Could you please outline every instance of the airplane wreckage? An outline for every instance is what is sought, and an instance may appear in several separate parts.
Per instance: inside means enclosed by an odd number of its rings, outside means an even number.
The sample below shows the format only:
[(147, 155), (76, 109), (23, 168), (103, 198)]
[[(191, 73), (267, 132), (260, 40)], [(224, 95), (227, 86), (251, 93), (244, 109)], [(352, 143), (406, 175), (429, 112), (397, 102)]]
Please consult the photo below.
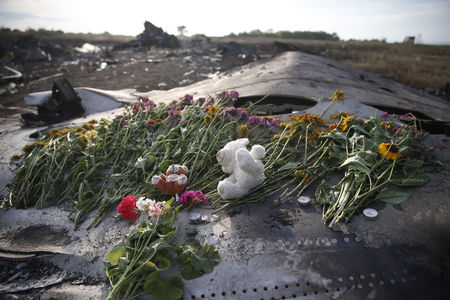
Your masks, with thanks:
[[(77, 118), (37, 128), (24, 128), (3, 132), (0, 137), (2, 150), (0, 180), (6, 202), (0, 212), (0, 257), (1, 269), (0, 298), (5, 299), (95, 299), (118, 298), (135, 295), (141, 298), (172, 299), (393, 299), (443, 299), (448, 296), (449, 272), (449, 240), (450, 234), (449, 177), (450, 143), (447, 135), (450, 118), (450, 105), (444, 100), (427, 96), (386, 78), (323, 58), (298, 52), (287, 52), (265, 62), (256, 62), (185, 87), (139, 94), (132, 90), (106, 91), (87, 88), (75, 88), (85, 113)], [(122, 284), (119, 272), (130, 265), (137, 250), (129, 245), (135, 234), (150, 231), (153, 225), (138, 225), (149, 218), (143, 212), (137, 220), (126, 221), (117, 216), (116, 208), (123, 197), (137, 193), (145, 197), (169, 200), (170, 196), (152, 190), (152, 176), (164, 173), (170, 163), (186, 163), (187, 188), (196, 183), (196, 189), (224, 176), (214, 155), (226, 144), (213, 139), (223, 133), (211, 135), (212, 142), (176, 155), (193, 158), (182, 161), (158, 164), (160, 157), (143, 155), (154, 144), (136, 140), (125, 168), (145, 178), (144, 189), (127, 190), (133, 179), (104, 169), (96, 172), (92, 182), (78, 181), (76, 174), (59, 174), (56, 167), (55, 178), (61, 176), (60, 186), (76, 182), (74, 196), (57, 205), (45, 205), (57, 192), (49, 191), (46, 198), (36, 194), (17, 200), (31, 186), (21, 185), (17, 176), (23, 161), (10, 159), (25, 146), (54, 133), (62, 132), (66, 126), (74, 128), (90, 125), (83, 133), (85, 143), (91, 143), (108, 126), (130, 133), (144, 105), (171, 105), (172, 101), (192, 95), (189, 103), (225, 91), (237, 90), (240, 98), (230, 103), (236, 107), (247, 107), (246, 114), (252, 109), (258, 116), (254, 120), (277, 123), (280, 143), (276, 142), (275, 131), (270, 126), (263, 133), (241, 124), (229, 137), (247, 137), (253, 145), (253, 134), (260, 137), (269, 132), (265, 147), (265, 182), (243, 197), (244, 201), (220, 200), (212, 187), (208, 193), (210, 203), (179, 209), (172, 228), (178, 228), (169, 243), (162, 234), (158, 244), (147, 245), (156, 260), (145, 260), (146, 276)], [(345, 222), (325, 218), (330, 205), (320, 205), (320, 199), (340, 191), (320, 184), (323, 179), (338, 185), (343, 181), (342, 167), (352, 165), (348, 172), (361, 172), (354, 178), (369, 178), (374, 170), (348, 161), (357, 157), (357, 147), (366, 147), (369, 142), (360, 126), (372, 117), (391, 133), (396, 122), (416, 120), (430, 133), (423, 141), (423, 148), (434, 147), (434, 160), (442, 162), (428, 170), (423, 185), (397, 188), (389, 195), (410, 195), (406, 201), (367, 201), (367, 211), (357, 207)], [(280, 161), (291, 144), (281, 138), (294, 134), (290, 122), (303, 122), (305, 114), (318, 122), (331, 122), (332, 116), (338, 114), (334, 129), (342, 128), (335, 137), (344, 138), (352, 132), (353, 144), (347, 145), (346, 162), (329, 173), (321, 173), (321, 160), (314, 166), (306, 164), (307, 149), (299, 160)], [(219, 120), (220, 111), (232, 111), (204, 102), (199, 110), (201, 116), (194, 130), (183, 128), (183, 106), (177, 107), (165, 114), (166, 119), (145, 121), (146, 130), (151, 133), (155, 125), (171, 120), (173, 128), (181, 128), (180, 136), (222, 124), (224, 128), (237, 119)], [(97, 195), (77, 191), (93, 183), (106, 186), (103, 197), (114, 199), (108, 209), (98, 211), (102, 198), (74, 214), (74, 205), (80, 205)], [(392, 171), (397, 160), (401, 164), (402, 149), (385, 148), (383, 153), (379, 144), (380, 154), (366, 151), (383, 164), (391, 153)], [(42, 105), (52, 94), (29, 95), (28, 104)], [(284, 175), (296, 171), (301, 183), (307, 186), (298, 198), (297, 182)], [(210, 152), (214, 163), (199, 168), (198, 158)], [(345, 93), (344, 102), (329, 98), (337, 88)], [(92, 155), (80, 152), (80, 156), (86, 155), (86, 164), (103, 164)], [(183, 265), (182, 258), (187, 252), (199, 265)], [(194, 236), (198, 243), (190, 248), (183, 244), (187, 236)], [(308, 149), (308, 124), (304, 137), (295, 142)], [(132, 142), (121, 136), (117, 147), (125, 148)], [(154, 205), (147, 199), (139, 199), (137, 208)], [(325, 129), (318, 134), (317, 141), (327, 138)], [(161, 143), (162, 155), (172, 151)], [(383, 187), (372, 178), (368, 186)], [(358, 122), (346, 129), (350, 118)], [(127, 159), (119, 154), (116, 165)], [(34, 202), (44, 201), (43, 207), (36, 208)], [(208, 132), (200, 132), (200, 139), (208, 137)], [(80, 168), (79, 174), (86, 176), (87, 169)], [(183, 198), (177, 194), (171, 205)], [(61, 148), (61, 154), (67, 153), (71, 148)], [(186, 138), (185, 142), (195, 144), (194, 139)], [(100, 120), (100, 125), (88, 121), (93, 119)], [(33, 176), (47, 171), (40, 168)], [(391, 169), (377, 177), (388, 176)], [(134, 119), (126, 119), (127, 111)], [(135, 105), (126, 110), (125, 104)], [(120, 244), (127, 235), (127, 243)]]

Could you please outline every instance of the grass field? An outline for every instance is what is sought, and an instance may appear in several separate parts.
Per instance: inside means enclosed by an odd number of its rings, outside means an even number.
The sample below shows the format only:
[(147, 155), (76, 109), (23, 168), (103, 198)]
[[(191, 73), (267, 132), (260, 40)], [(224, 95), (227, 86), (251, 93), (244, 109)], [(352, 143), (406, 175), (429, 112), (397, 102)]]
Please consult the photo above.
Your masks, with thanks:
[(450, 46), (418, 45), (396, 43), (392, 44), (379, 42), (359, 41), (321, 41), (285, 39), (261, 38), (216, 38), (212, 40), (224, 42), (233, 41), (252, 47), (260, 47), (264, 48), (269, 47), (275, 41), (286, 43), (295, 46), (300, 50), (307, 53), (325, 56), (345, 64), (381, 74), (406, 85), (420, 89), (426, 88), (441, 89), (445, 90), (447, 84), (450, 84)]

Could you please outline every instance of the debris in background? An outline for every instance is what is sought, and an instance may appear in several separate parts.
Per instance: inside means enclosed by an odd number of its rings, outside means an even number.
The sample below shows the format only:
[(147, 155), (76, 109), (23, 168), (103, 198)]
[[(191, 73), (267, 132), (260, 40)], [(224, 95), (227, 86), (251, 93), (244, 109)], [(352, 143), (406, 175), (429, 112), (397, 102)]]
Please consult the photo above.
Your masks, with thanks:
[(98, 46), (88, 43), (84, 43), (82, 47), (78, 47), (74, 48), (74, 50), (80, 53), (85, 53), (83, 54), (90, 53), (97, 53), (101, 51), (101, 48)]
[(22, 115), (25, 125), (25, 126), (34, 125), (38, 123), (50, 124), (66, 120), (73, 117), (80, 116), (84, 113), (84, 109), (81, 104), (81, 100), (75, 92), (69, 82), (65, 78), (55, 80), (53, 87), (51, 96), (47, 93), (42, 93), (31, 95), (25, 98), (25, 103), (38, 106), (38, 115), (28, 113)]

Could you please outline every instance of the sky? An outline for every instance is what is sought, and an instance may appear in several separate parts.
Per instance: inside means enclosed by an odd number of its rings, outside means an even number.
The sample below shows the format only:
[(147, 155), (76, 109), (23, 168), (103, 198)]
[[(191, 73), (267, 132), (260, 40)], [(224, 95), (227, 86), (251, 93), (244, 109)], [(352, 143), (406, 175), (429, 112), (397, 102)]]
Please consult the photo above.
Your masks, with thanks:
[(276, 31), (286, 30), (293, 31), (324, 31), (330, 33), (336, 32), (341, 39), (384, 39), (388, 42), (401, 42), (405, 36), (420, 36), (424, 44), (450, 44), (450, 0), (314, 0), (226, 0), (222, 1), (204, 0), (162, 0), (158, 1), (144, 0), (78, 0), (74, 1), (56, 0), (0, 0), (0, 26), (24, 30), (28, 28), (41, 28), (76, 32), (109, 33), (135, 36), (143, 31), (143, 23), (147, 20), (171, 34), (178, 34), (177, 28), (185, 25), (188, 35), (203, 34), (210, 36), (220, 36), (258, 29), (264, 32), (269, 30)]

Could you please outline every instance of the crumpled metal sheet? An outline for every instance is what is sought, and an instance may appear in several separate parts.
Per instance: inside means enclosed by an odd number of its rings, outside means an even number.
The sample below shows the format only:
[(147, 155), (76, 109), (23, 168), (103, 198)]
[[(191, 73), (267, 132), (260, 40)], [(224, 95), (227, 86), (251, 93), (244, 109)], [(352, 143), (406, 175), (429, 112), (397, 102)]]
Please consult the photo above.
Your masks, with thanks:
[(185, 87), (175, 88), (168, 91), (152, 91), (144, 93), (136, 93), (161, 101), (168, 102), (188, 94), (192, 94), (198, 96), (213, 95), (227, 89), (236, 89), (242, 97), (254, 96), (277, 95), (308, 98), (317, 101), (323, 98), (329, 98), (336, 89), (343, 90), (347, 98), (369, 105), (387, 107), (409, 111), (422, 113), (435, 120), (442, 121), (450, 121), (450, 104), (445, 100), (431, 96), (426, 96), (413, 89), (374, 73), (341, 64), (329, 59), (300, 52), (285, 52), (271, 60), (254, 62), (239, 68), (223, 73), (212, 79), (208, 79)]
[[(450, 222), (449, 189), (450, 141), (444, 136), (432, 136), (429, 141), (430, 145), (439, 146), (438, 157), (446, 168), (440, 173), (430, 175), (430, 182), (422, 187), (408, 189), (412, 194), (408, 201), (398, 206), (384, 205), (373, 206), (380, 212), (377, 220), (370, 221), (361, 216), (355, 216), (349, 224), (331, 229), (322, 224), (320, 207), (313, 204), (306, 207), (300, 207), (294, 199), (274, 209), (270, 198), (261, 203), (242, 206), (238, 215), (230, 216), (224, 213), (211, 217), (211, 210), (195, 209), (207, 222), (192, 225), (189, 220), (190, 212), (180, 212), (177, 221), (179, 231), (176, 239), (184, 240), (184, 227), (196, 227), (199, 232), (197, 238), (217, 245), (223, 261), (211, 273), (191, 281), (185, 281), (185, 299), (287, 299), (291, 298), (320, 299), (357, 299), (442, 298), (448, 285), (450, 260), (448, 254)], [(131, 223), (111, 218), (112, 212), (98, 227), (88, 230), (85, 223), (75, 232), (65, 205), (42, 209), (0, 210), (0, 250), (23, 251), (23, 259), (37, 259), (52, 265), (68, 274), (77, 273), (102, 280), (103, 276), (103, 260), (107, 252), (127, 233), (133, 230), (139, 222)], [(0, 135), (0, 177), (2, 185), (13, 177), (9, 167), (9, 156), (18, 153), (23, 145), (31, 141), (28, 136), (37, 129), (24, 129)], [(86, 293), (76, 294), (77, 280), (68, 281), (42, 290), (39, 295), (44, 299), (63, 295), (73, 299), (86, 299)], [(83, 284), (92, 299), (106, 298), (107, 286), (95, 280)], [(92, 118), (111, 118), (121, 113), (122, 108), (71, 121), (65, 124), (80, 124)], [(179, 89), (151, 97), (157, 101), (173, 100), (190, 91)], [(362, 114), (373, 114), (372, 109), (346, 101)], [(250, 87), (236, 88), (244, 96), (250, 94)], [(293, 59), (300, 54), (289, 54), (276, 58)], [(224, 88), (219, 85), (207, 87), (211, 94), (217, 86), (218, 92)], [(306, 194), (313, 197), (313, 190), (307, 190)], [(267, 80), (268, 84), (274, 88), (273, 81)], [(44, 257), (35, 252), (46, 252)]]

